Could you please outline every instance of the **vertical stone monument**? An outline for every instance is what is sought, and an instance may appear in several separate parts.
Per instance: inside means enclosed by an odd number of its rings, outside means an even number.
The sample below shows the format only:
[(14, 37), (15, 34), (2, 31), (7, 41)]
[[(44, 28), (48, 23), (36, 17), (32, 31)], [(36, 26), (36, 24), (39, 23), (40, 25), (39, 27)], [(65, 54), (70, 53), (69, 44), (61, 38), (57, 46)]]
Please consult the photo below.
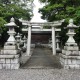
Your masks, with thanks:
[(18, 50), (20, 50), (20, 34), (18, 33), (15, 37), (16, 39)]
[(4, 48), (5, 49), (1, 50), (0, 59), (0, 69), (18, 69), (20, 65), (19, 58), (18, 49), (16, 43), (16, 41), (14, 37), (15, 34), (14, 27), (16, 27), (16, 24), (14, 22), (14, 18), (11, 18), (10, 23), (4, 25), (9, 28), (9, 32), (8, 30), (9, 37), (7, 41), (4, 46)]
[(66, 43), (65, 44), (64, 49), (63, 49), (61, 54), (60, 55), (60, 59), (62, 66), (63, 64), (64, 69), (80, 69), (80, 54), (79, 49), (76, 42), (75, 41), (73, 37), (76, 33), (75, 34), (74, 30), (79, 27), (73, 24), (73, 19), (70, 19), (69, 21), (69, 25), (67, 26), (68, 32), (67, 34), (69, 37)]
[(48, 44), (49, 48), (52, 48), (52, 40), (53, 39), (49, 38), (49, 43)]
[(59, 37), (59, 32), (57, 32), (56, 35), (56, 50), (59, 51), (60, 51), (60, 45), (59, 47), (60, 39), (59, 41), (60, 35)]
[(26, 48), (27, 46), (27, 39), (25, 35), (23, 38), (24, 45), (23, 48)]

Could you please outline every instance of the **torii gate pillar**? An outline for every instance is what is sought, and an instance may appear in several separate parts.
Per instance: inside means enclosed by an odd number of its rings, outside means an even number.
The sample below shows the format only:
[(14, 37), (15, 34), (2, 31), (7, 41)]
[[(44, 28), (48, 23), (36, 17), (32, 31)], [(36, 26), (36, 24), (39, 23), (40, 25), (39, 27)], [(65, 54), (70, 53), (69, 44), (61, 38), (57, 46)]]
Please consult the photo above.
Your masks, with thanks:
[(30, 54), (31, 42), (31, 25), (29, 25), (28, 28), (28, 34), (27, 45), (27, 56), (31, 55)]
[(52, 51), (53, 55), (56, 55), (56, 46), (55, 35), (55, 27), (53, 25), (52, 30)]

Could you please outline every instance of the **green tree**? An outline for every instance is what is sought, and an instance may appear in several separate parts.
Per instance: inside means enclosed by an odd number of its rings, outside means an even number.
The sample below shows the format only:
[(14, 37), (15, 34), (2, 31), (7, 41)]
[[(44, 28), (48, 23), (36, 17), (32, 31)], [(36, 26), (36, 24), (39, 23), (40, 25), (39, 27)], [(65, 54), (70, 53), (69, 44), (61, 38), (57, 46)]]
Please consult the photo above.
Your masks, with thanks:
[[(77, 25), (80, 25), (80, 0), (39, 0), (43, 3), (45, 3), (45, 6), (38, 11), (42, 14), (42, 17), (40, 18), (45, 19), (48, 21), (53, 21), (58, 20), (65, 19), (65, 23), (61, 26), (62, 32), (60, 33), (61, 37), (61, 38), (63, 41), (64, 44), (66, 40), (65, 34), (66, 35), (64, 28), (66, 25), (67, 27), (68, 22), (70, 18), (74, 19), (74, 23)], [(79, 38), (80, 33), (80, 29), (78, 29), (76, 30), (77, 34), (75, 38), (78, 43), (80, 40), (80, 36)]]
[[(8, 23), (10, 20), (11, 17), (14, 17), (16, 21), (16, 24), (19, 25), (21, 27), (21, 24), (18, 22), (18, 19), (22, 18), (26, 20), (30, 20), (33, 14), (32, 14), (32, 6), (33, 6), (33, 3), (32, 2), (33, 2), (33, 0), (24, 0), (22, 1), (22, 0), (0, 0), (0, 34), (2, 34), (2, 36), (1, 39), (3, 40), (1, 42), (3, 41), (3, 42), (5, 42), (4, 40), (6, 40), (7, 38), (6, 36), (8, 35), (6, 33), (7, 33), (7, 28), (4, 26), (5, 23)], [(20, 30), (17, 30), (20, 31)], [(19, 29), (19, 28), (18, 28)], [(6, 39), (5, 38), (6, 38)]]
[(65, 18), (66, 20), (70, 18), (74, 18), (76, 21), (76, 15), (79, 16), (77, 13), (79, 13), (79, 8), (80, 10), (79, 4), (80, 6), (80, 0), (75, 1), (77, 0), (40, 0), (40, 1), (48, 3), (41, 9), (40, 9), (39, 13), (40, 12), (44, 15), (42, 17), (43, 19), (47, 19), (48, 21), (52, 21), (61, 19)]
[[(9, 22), (11, 17), (14, 17), (16, 19), (22, 18), (26, 20), (30, 20), (32, 16), (32, 8), (28, 6), (30, 5), (27, 3), (32, 3), (33, 0), (23, 0), (21, 3), (21, 0), (0, 0), (0, 18), (3, 19), (2, 21), (1, 19), (2, 22), (0, 23), (3, 23), (3, 20), (6, 22)], [(2, 26), (1, 24), (0, 26)], [(25, 6), (25, 4), (26, 4), (26, 5)], [(32, 6), (32, 5), (31, 4), (31, 6)], [(3, 25), (4, 25), (5, 24), (3, 24)], [(3, 32), (3, 31), (2, 30), (2, 32)]]

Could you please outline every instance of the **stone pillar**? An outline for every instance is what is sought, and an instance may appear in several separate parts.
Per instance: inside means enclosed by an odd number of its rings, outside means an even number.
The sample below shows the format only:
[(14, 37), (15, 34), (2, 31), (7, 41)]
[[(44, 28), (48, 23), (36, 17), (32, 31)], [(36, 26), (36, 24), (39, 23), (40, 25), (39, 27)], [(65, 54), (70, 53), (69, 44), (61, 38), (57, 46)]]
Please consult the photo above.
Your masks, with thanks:
[(50, 49), (51, 47), (52, 49), (52, 38), (50, 38), (49, 41), (48, 45)]
[(28, 33), (27, 44), (27, 54), (29, 57), (30, 53), (31, 43), (31, 25), (29, 25), (28, 28)]
[(18, 33), (15, 37), (16, 39), (18, 50), (20, 50), (20, 34)]
[(26, 48), (27, 47), (26, 43), (27, 45), (26, 41), (27, 43), (27, 39), (25, 35), (23, 38), (24, 45), (23, 48)]
[(55, 35), (55, 29), (56, 28), (52, 27), (52, 49), (53, 55), (56, 55), (56, 46)]
[(59, 41), (56, 41), (56, 49), (59, 50), (60, 50), (59, 45)]
[(58, 32), (55, 34), (57, 34), (56, 37), (56, 50), (58, 50), (59, 52), (60, 48), (59, 43), (60, 43), (59, 39), (60, 37)]

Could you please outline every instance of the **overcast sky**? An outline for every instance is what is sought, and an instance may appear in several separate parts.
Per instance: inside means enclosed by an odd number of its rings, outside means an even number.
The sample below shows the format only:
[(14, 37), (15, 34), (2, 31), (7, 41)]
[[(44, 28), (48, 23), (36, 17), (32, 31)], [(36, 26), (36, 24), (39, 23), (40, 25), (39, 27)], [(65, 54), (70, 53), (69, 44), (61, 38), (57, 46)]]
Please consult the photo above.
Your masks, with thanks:
[(42, 14), (38, 13), (39, 8), (42, 8), (43, 7), (43, 3), (42, 5), (38, 0), (34, 0), (34, 6), (33, 13), (34, 15), (31, 21), (32, 22), (44, 22), (46, 21), (41, 19), (41, 15)]

